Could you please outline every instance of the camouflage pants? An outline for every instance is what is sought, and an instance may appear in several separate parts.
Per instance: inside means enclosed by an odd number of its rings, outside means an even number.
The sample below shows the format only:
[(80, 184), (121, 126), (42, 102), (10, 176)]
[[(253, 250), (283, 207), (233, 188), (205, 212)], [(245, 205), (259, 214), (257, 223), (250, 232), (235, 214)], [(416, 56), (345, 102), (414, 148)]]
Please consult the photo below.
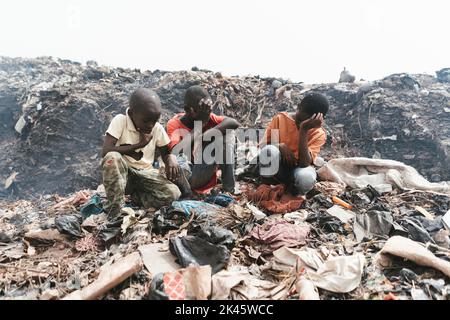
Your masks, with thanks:
[(121, 154), (117, 152), (108, 152), (102, 161), (102, 165), (103, 181), (108, 201), (105, 209), (108, 214), (116, 215), (124, 203), (124, 198), (125, 194), (130, 194), (133, 202), (138, 205), (147, 208), (151, 207), (158, 208), (169, 204), (180, 197), (181, 193), (176, 185), (172, 183), (156, 169), (144, 170), (138, 170), (130, 167)]

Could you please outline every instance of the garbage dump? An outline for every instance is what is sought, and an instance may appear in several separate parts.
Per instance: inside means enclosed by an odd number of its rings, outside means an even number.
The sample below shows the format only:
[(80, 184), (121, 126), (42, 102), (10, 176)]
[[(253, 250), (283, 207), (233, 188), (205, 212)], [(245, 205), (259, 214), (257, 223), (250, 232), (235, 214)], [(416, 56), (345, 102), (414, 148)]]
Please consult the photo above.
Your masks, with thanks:
[[(259, 202), (250, 201), (245, 193), (235, 197), (233, 202), (222, 202), (222, 206), (198, 200), (181, 200), (159, 210), (138, 208), (130, 201), (117, 222), (113, 240), (102, 236), (110, 223), (103, 211), (85, 217), (80, 212), (90, 203), (105, 203), (104, 190), (85, 190), (66, 196), (48, 195), (34, 200), (2, 201), (0, 219), (0, 299), (230, 299), (234, 300), (245, 299), (363, 299), (388, 300), (449, 299), (450, 281), (450, 231), (443, 221), (450, 213), (450, 192), (443, 193), (399, 187), (390, 181), (391, 191), (378, 192), (371, 184), (359, 189), (339, 182), (319, 181), (296, 211), (272, 213)], [(243, 188), (257, 189), (257, 178), (238, 181)], [(350, 208), (337, 203), (348, 204)]]
[(330, 111), (327, 116), (325, 129), (329, 132), (327, 142), (320, 155), (326, 160), (342, 157), (361, 157), (397, 160), (413, 167), (423, 176), (433, 182), (450, 180), (449, 155), (450, 87), (448, 67), (436, 72), (436, 76), (420, 74), (395, 74), (376, 81), (363, 81), (323, 84), (295, 83), (281, 78), (264, 78), (256, 76), (232, 77), (207, 70), (168, 72), (158, 70), (148, 71), (100, 66), (93, 62), (86, 65), (70, 61), (47, 57), (32, 59), (0, 57), (0, 148), (0, 177), (5, 183), (0, 185), (0, 198), (32, 198), (36, 196), (55, 193), (66, 195), (84, 189), (95, 189), (101, 177), (99, 167), (102, 136), (112, 118), (125, 110), (130, 93), (141, 86), (154, 89), (161, 99), (164, 110), (161, 121), (163, 123), (182, 110), (185, 90), (192, 85), (199, 84), (205, 87), (213, 98), (213, 112), (234, 117), (245, 127), (264, 128), (273, 115), (282, 111), (293, 111), (298, 101), (310, 91), (325, 94), (330, 102)]
[[(0, 114), (2, 143), (0, 175), (5, 179), (0, 195), (0, 299), (55, 300), (136, 300), (151, 299), (166, 300), (263, 299), (286, 300), (449, 300), (450, 294), (450, 193), (448, 162), (449, 89), (445, 69), (433, 76), (397, 74), (369, 84), (361, 82), (313, 85), (297, 84), (281, 79), (253, 77), (228, 77), (209, 71), (151, 72), (82, 64), (51, 58), (25, 59), (0, 58)], [(277, 112), (294, 109), (297, 99), (311, 90), (324, 93), (330, 99), (332, 110), (326, 122), (330, 139), (316, 166), (319, 181), (304, 197), (290, 194), (282, 185), (263, 184), (248, 167), (238, 168), (238, 186), (243, 192), (232, 195), (216, 192), (191, 199), (180, 199), (158, 209), (140, 207), (129, 197), (117, 217), (111, 220), (105, 211), (106, 195), (99, 174), (101, 138), (111, 117), (124, 110), (129, 92), (140, 86), (153, 87), (161, 97), (165, 111), (163, 121), (182, 109), (184, 89), (194, 84), (205, 85), (214, 97), (214, 112), (235, 116), (246, 126), (261, 127)], [(249, 149), (246, 141), (238, 141), (237, 149)]]

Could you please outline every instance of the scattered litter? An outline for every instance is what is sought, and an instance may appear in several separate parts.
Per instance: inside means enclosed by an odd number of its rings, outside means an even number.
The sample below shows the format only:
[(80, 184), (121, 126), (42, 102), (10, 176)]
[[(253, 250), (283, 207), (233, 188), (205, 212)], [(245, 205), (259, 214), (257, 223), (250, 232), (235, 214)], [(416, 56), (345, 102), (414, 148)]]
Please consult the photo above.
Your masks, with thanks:
[(126, 215), (123, 217), (123, 221), (121, 225), (121, 230), (123, 236), (127, 231), (128, 227), (129, 228), (136, 223), (137, 223), (137, 219), (135, 211), (133, 209), (127, 207), (123, 208), (122, 208), (121, 212)]
[(344, 223), (337, 218), (325, 212), (317, 212), (309, 215), (308, 216), (305, 221), (309, 223), (316, 223), (318, 227), (322, 228), (326, 232), (340, 233), (344, 235), (349, 234), (345, 227)]
[(230, 256), (229, 250), (224, 245), (216, 245), (209, 242), (208, 241), (196, 236), (186, 236), (181, 238), (179, 237), (170, 238), (169, 247), (172, 254), (177, 257), (177, 261), (183, 268), (187, 267), (191, 264), (203, 266), (204, 265), (211, 265), (213, 274), (224, 268)]
[(341, 199), (335, 196), (332, 197), (333, 203), (334, 203), (339, 205), (349, 210), (350, 210), (354, 207)]
[(55, 225), (59, 232), (63, 234), (66, 234), (73, 237), (77, 237), (78, 238), (83, 236), (81, 229), (82, 218), (81, 216), (73, 215), (69, 215), (65, 216), (61, 216), (56, 218), (55, 221)]
[(359, 286), (364, 269), (365, 259), (362, 254), (357, 254), (350, 256), (343, 256), (329, 257), (325, 261), (316, 250), (309, 248), (295, 249), (291, 249), (283, 247), (274, 252), (275, 261), (279, 264), (278, 267), (283, 270), (289, 267), (305, 268), (307, 279), (311, 280), (315, 286), (329, 291), (341, 293), (350, 292)]
[(313, 282), (305, 277), (301, 277), (296, 283), (295, 286), (296, 290), (299, 295), (299, 300), (320, 300), (320, 297), (316, 288)]
[(18, 173), (17, 172), (13, 172), (5, 181), (4, 186), (5, 189), (7, 189), (12, 185), (15, 180)]
[(419, 206), (415, 206), (415, 209), (419, 212), (425, 217), (428, 219), (434, 220), (435, 216), (423, 208)]
[(237, 238), (233, 232), (231, 231), (217, 226), (204, 224), (197, 230), (194, 229), (192, 233), (201, 238), (213, 244), (218, 245), (222, 245), (231, 250), (234, 246), (235, 242)]
[(35, 246), (48, 246), (52, 245), (56, 242), (63, 242), (67, 239), (57, 230), (53, 229), (49, 229), (45, 230), (39, 230), (31, 231), (25, 234), (24, 239), (29, 242)]
[(371, 210), (363, 214), (357, 214), (353, 225), (354, 229), (354, 233), (356, 238), (359, 243), (364, 239), (372, 239), (373, 236), (388, 237), (394, 227), (394, 223), (392, 215), (390, 212), (373, 210)]
[(178, 266), (175, 261), (175, 257), (170, 253), (169, 249), (168, 244), (155, 243), (141, 246), (138, 249), (141, 254), (144, 264), (147, 270), (153, 275), (155, 275), (159, 273), (170, 272), (177, 270)]
[(261, 243), (267, 245), (272, 251), (277, 249), (283, 246), (291, 247), (293, 246), (304, 245), (310, 230), (310, 228), (308, 224), (297, 225), (286, 222), (280, 221), (282, 222), (270, 222), (265, 224), (261, 226), (257, 226), (252, 230), (251, 235)]
[(317, 171), (319, 176), (322, 180), (333, 181), (339, 183), (344, 183), (348, 186), (354, 188), (363, 188), (368, 185), (372, 186), (378, 191), (388, 192), (392, 190), (385, 191), (385, 186), (390, 185), (402, 190), (407, 189), (423, 190), (432, 191), (450, 194), (450, 185), (446, 183), (430, 183), (413, 168), (398, 161), (381, 159), (359, 158), (340, 158), (331, 160)]
[(442, 218), (442, 222), (443, 222), (445, 227), (450, 231), (450, 209)]
[(305, 198), (293, 196), (287, 193), (284, 185), (275, 185), (277, 186), (266, 185), (262, 184), (255, 190), (257, 191), (248, 192), (247, 195), (248, 198), (255, 203), (261, 206), (268, 211), (272, 213), (286, 213), (298, 210), (301, 206)]
[(226, 299), (235, 300), (249, 300), (274, 299), (274, 293), (277, 293), (281, 290), (286, 290), (283, 284), (278, 288), (280, 285), (267, 280), (262, 280), (255, 276), (251, 275), (249, 271), (245, 268), (232, 268), (231, 270), (225, 271), (225, 270), (215, 274), (212, 278), (212, 294), (211, 299), (216, 300), (222, 300)]
[(63, 300), (92, 300), (97, 299), (129, 277), (133, 274), (141, 270), (143, 264), (140, 256), (138, 252), (134, 252), (102, 270), (99, 275), (97, 280), (80, 290), (75, 291), (64, 297)]
[(222, 207), (226, 207), (230, 205), (231, 203), (235, 202), (234, 198), (228, 195), (224, 194), (219, 194), (212, 196), (212, 195), (205, 198), (205, 201), (212, 204), (216, 204), (222, 206)]
[(91, 198), (87, 203), (80, 207), (80, 213), (82, 214), (83, 218), (86, 218), (92, 215), (96, 215), (101, 213), (103, 210), (102, 204), (100, 196), (96, 194), (91, 197)]
[(265, 218), (268, 216), (256, 207), (253, 205), (249, 203), (247, 203), (246, 206), (250, 209), (254, 216), (256, 220), (260, 220)]
[(437, 258), (434, 254), (417, 242), (400, 236), (394, 236), (389, 239), (385, 244), (383, 248), (380, 253), (383, 254), (389, 254), (413, 261), (419, 265), (431, 267), (436, 269), (440, 271), (449, 277), (450, 277), (450, 262), (442, 259)]
[(337, 218), (344, 223), (349, 223), (349, 221), (354, 219), (355, 218), (355, 214), (352, 212), (348, 210), (343, 209), (341, 206), (336, 205), (326, 210), (329, 214)]
[[(228, 77), (207, 71), (151, 72), (99, 66), (91, 62), (85, 66), (54, 58), (14, 59), (1, 57), (0, 88), (5, 104), (13, 107), (13, 122), (5, 126), (0, 169), (4, 188), (0, 192), (0, 299), (59, 299), (68, 294), (85, 299), (168, 299), (169, 282), (174, 279), (184, 294), (183, 299), (375, 299), (395, 300), (414, 299), (447, 299), (450, 288), (446, 277), (450, 255), (450, 201), (449, 184), (443, 181), (450, 179), (445, 166), (449, 156), (435, 157), (435, 150), (445, 149), (449, 134), (443, 115), (448, 111), (448, 69), (439, 70), (438, 76), (397, 74), (369, 83), (348, 83), (309, 85), (289, 82), (282, 79), (255, 77)], [(115, 221), (107, 221), (102, 205), (106, 199), (98, 164), (100, 141), (99, 134), (112, 115), (123, 113), (129, 94), (143, 84), (156, 89), (165, 107), (161, 123), (182, 110), (185, 87), (194, 82), (206, 87), (214, 101), (213, 112), (237, 118), (244, 127), (262, 128), (276, 112), (294, 110), (297, 98), (312, 90), (327, 94), (332, 106), (339, 106), (339, 112), (330, 112), (325, 123), (330, 139), (315, 164), (319, 166), (319, 181), (305, 200), (287, 195), (283, 186), (260, 186), (260, 181), (249, 174), (241, 174), (243, 190), (261, 190), (259, 196), (247, 198), (247, 194), (231, 196), (223, 194), (176, 202), (161, 210), (137, 209), (126, 199), (136, 212), (125, 212)], [(239, 141), (236, 149), (246, 153), (239, 158), (249, 160), (257, 154), (257, 141)], [(409, 242), (392, 245), (398, 234)], [(338, 154), (365, 157), (332, 159)], [(67, 225), (66, 216), (76, 216)], [(177, 259), (186, 266), (181, 272)], [(236, 171), (245, 171), (239, 163)], [(392, 156), (398, 161), (384, 160)], [(136, 258), (127, 258), (133, 251)], [(252, 237), (256, 229), (259, 238)]]

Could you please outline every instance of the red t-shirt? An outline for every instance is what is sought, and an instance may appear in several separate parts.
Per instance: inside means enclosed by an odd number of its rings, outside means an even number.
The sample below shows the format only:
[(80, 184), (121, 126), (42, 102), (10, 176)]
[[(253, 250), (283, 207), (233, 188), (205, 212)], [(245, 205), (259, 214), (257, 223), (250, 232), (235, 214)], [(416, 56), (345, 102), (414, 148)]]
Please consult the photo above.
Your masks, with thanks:
[[(190, 133), (192, 130), (184, 125), (180, 119), (186, 114), (184, 113), (180, 113), (175, 115), (172, 119), (168, 121), (167, 126), (167, 132), (169, 136), (171, 141), (169, 145), (170, 150), (182, 140), (182, 135), (180, 131), (185, 130)], [(203, 127), (202, 132), (204, 132), (211, 128), (215, 127), (222, 122), (226, 118), (223, 116), (219, 116), (212, 113), (211, 112), (209, 120)]]

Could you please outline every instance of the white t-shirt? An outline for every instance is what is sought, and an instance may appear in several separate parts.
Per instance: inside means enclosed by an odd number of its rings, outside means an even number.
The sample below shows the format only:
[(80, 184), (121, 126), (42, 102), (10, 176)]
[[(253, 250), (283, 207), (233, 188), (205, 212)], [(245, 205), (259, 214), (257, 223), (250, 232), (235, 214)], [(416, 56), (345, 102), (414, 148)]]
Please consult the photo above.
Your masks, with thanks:
[[(135, 150), (138, 152), (143, 151), (143, 156), (139, 161), (129, 156), (124, 155), (124, 158), (131, 167), (138, 169), (149, 169), (153, 168), (154, 157), (155, 153), (155, 147), (162, 147), (167, 145), (170, 143), (170, 139), (162, 125), (157, 121), (152, 131), (152, 140), (143, 148)], [(128, 108), (125, 115), (121, 114), (115, 116), (111, 122), (106, 132), (118, 140), (115, 146), (119, 146), (125, 144), (137, 144), (140, 139), (140, 134), (136, 129), (131, 119), (128, 114)]]

